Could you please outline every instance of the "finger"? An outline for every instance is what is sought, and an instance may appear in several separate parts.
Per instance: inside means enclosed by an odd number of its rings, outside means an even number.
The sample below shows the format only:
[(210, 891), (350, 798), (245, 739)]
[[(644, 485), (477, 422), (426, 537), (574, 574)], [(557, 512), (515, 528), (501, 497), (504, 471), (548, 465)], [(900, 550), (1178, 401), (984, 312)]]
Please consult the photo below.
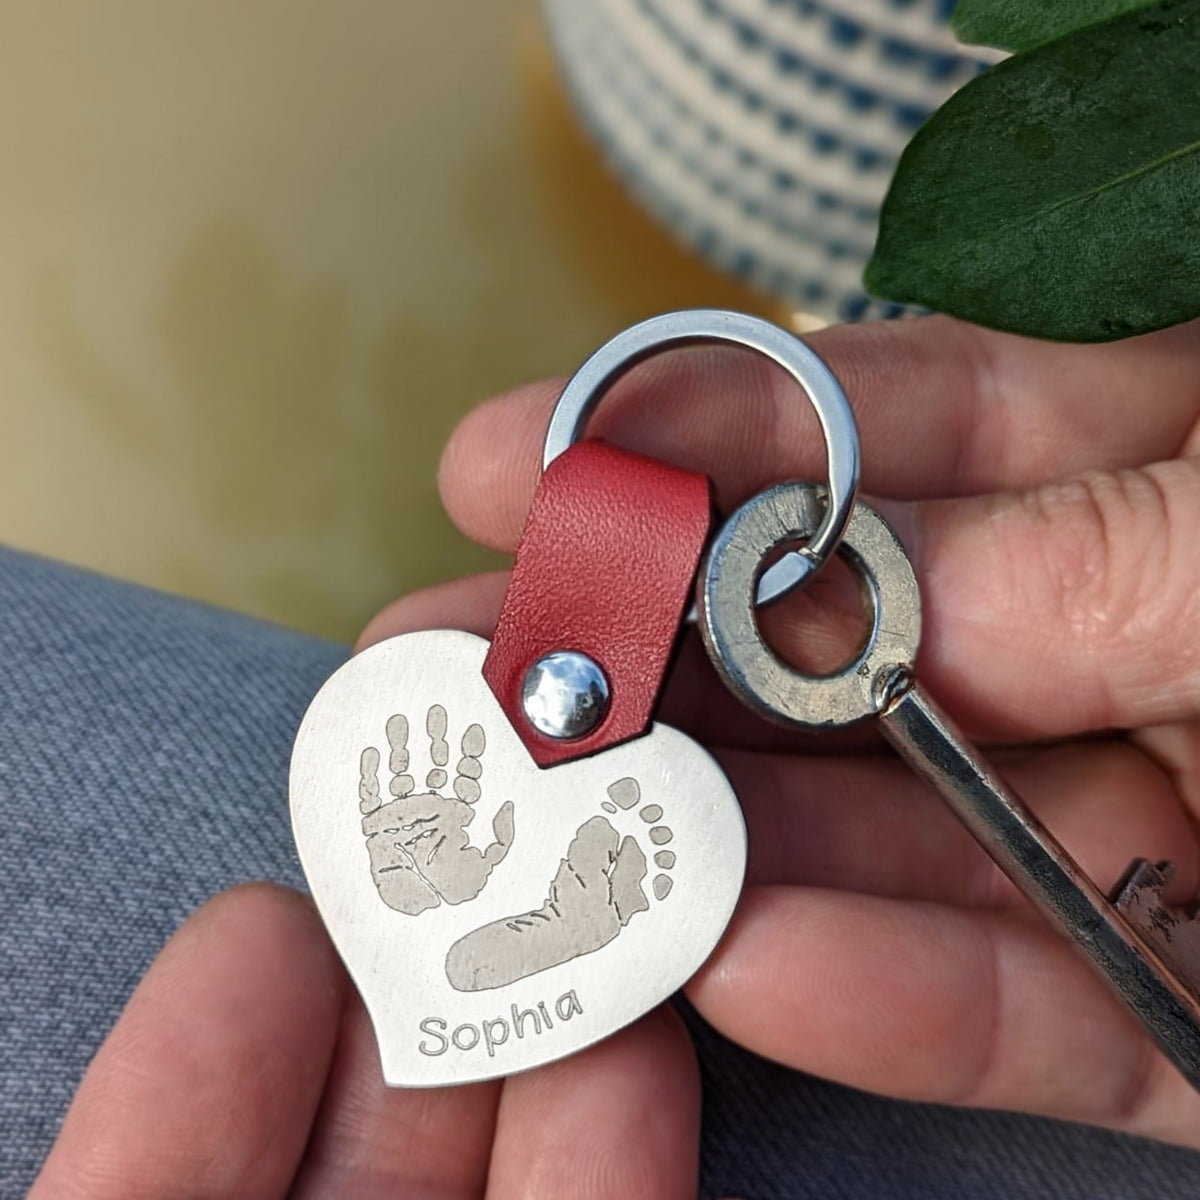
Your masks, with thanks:
[(427, 731), (430, 741), (430, 756), (433, 766), (426, 778), (426, 787), (432, 790), (444, 786), (447, 778), (445, 768), (449, 759), (449, 746), (445, 740), (448, 728), (448, 719), (445, 708), (435, 703), (429, 710), (427, 716)]
[[(996, 740), (1048, 739), (1108, 728), (1161, 724), (1200, 711), (1200, 641), (1186, 634), (1199, 618), (1200, 559), (1188, 551), (1189, 532), (1200, 519), (1200, 460), (1185, 460), (1118, 476), (1102, 475), (1025, 494), (918, 504), (888, 514), (900, 527), (921, 574), (925, 626), (918, 675), (973, 735)], [(812, 754), (880, 744), (871, 728), (840, 731), (837, 739), (779, 730), (746, 710), (717, 679), (694, 631), (686, 637), (671, 673), (658, 717), (710, 745)], [(402, 598), (378, 614), (359, 639), (358, 649), (411, 629), (451, 627), (491, 636), (509, 575), (499, 572), (429, 588)], [(774, 606), (763, 615), (769, 642), (782, 657), (807, 665), (814, 631), (813, 587)]]
[(948, 907), (813, 889), (757, 888), (749, 891), (720, 950), (687, 990), (699, 1010), (717, 1029), (752, 1050), (791, 1066), (860, 1088), (908, 1099), (1027, 1111), (1192, 1144), (1200, 1143), (1200, 1098), (1162, 1058), (1077, 952), (1040, 922), (1013, 913), (967, 912)]
[(84, 1195), (90, 1200), (204, 1198), (257, 1200), (285, 1195), (307, 1139), (333, 1049), (345, 986), (343, 972), (308, 900), (274, 885), (237, 888), (208, 903), (181, 927), (148, 972), (86, 1074), (30, 1199)]
[(391, 776), (389, 791), (394, 798), (401, 799), (409, 795), (415, 789), (415, 778), (408, 773), (410, 762), (410, 753), (407, 746), (409, 730), (407, 718), (402, 714), (392, 714), (385, 723), (385, 732), (389, 745), (389, 769)]
[[(1050, 740), (1113, 728), (1136, 728), (1194, 718), (1200, 709), (1200, 558), (1194, 550), (1194, 530), (1200, 526), (1200, 457), (1117, 472), (1096, 472), (1026, 492), (886, 506), (886, 516), (896, 526), (918, 572), (924, 617), (917, 677), (972, 735), (1003, 741)], [(707, 665), (685, 652), (675, 673), (690, 675), (690, 686), (673, 686), (663, 716), (708, 741), (729, 745), (768, 745), (718, 690), (701, 686)], [(809, 657), (822, 632), (814, 623), (817, 586), (765, 611), (760, 619), (767, 641), (783, 659), (813, 670)], [(800, 743), (777, 740), (773, 744), (798, 750)]]
[(700, 1093), (695, 1055), (681, 1021), (673, 1011), (663, 1006), (633, 1026), (578, 1055), (505, 1082), (487, 1190), (488, 1200), (515, 1200), (526, 1197), (553, 1197), (557, 1200), (694, 1200), (697, 1187)]
[(1200, 524), (1200, 458), (1161, 463), (1137, 471), (1092, 474), (1030, 492), (917, 506), (907, 540), (918, 564), (927, 619), (920, 669), (934, 694), (948, 704), (959, 719), (1009, 738), (1053, 737), (1095, 729), (1158, 724), (1200, 713), (1200, 556), (1195, 553), (1195, 530)]
[(432, 586), (403, 596), (379, 612), (367, 625), (356, 641), (355, 650), (360, 651), (387, 638), (411, 631), (449, 629), (465, 631), (490, 638), (493, 633), (510, 575), (506, 570), (477, 575)]
[[(973, 734), (992, 739), (1042, 739), (1111, 727), (1177, 719), (1195, 690), (1200, 643), (1177, 634), (1189, 627), (1192, 590), (1182, 581), (1156, 591), (1143, 611), (1130, 604), (1126, 621), (1115, 606), (1107, 609), (1113, 643), (1128, 637), (1130, 647), (1097, 645), (1090, 654), (1081, 627), (1090, 604), (1102, 618), (1109, 602), (1094, 589), (1086, 594), (1054, 576), (1051, 534), (1032, 529), (1028, 512), (1040, 510), (1013, 497), (914, 505), (905, 538), (924, 567), (925, 632), (918, 674)], [(806, 755), (882, 749), (879, 734), (870, 724), (819, 736), (780, 729), (748, 711), (717, 678), (697, 636), (690, 631), (672, 668), (657, 717), (709, 745)], [(377, 615), (359, 638), (358, 649), (410, 630), (449, 627), (491, 636), (509, 575), (498, 572), (439, 585), (403, 597)], [(1152, 550), (1163, 535), (1132, 535), (1117, 514), (1104, 518), (1111, 527), (1099, 536), (1085, 527), (1098, 519), (1091, 500), (1064, 506), (1064, 562), (1080, 555), (1080, 540), (1102, 540), (1101, 554), (1134, 553), (1140, 536)], [(811, 650), (814, 611), (808, 590), (773, 606), (765, 615), (769, 643), (785, 658), (807, 660)], [(1186, 574), (1196, 557), (1162, 552), (1168, 574)], [(1140, 675), (1135, 704), (1120, 697), (1111, 685)], [(1114, 564), (1102, 573), (1120, 582), (1121, 570)], [(1180, 463), (1178, 469), (1195, 481), (1195, 468)], [(1026, 541), (1039, 550), (1031, 557), (1022, 548)], [(1174, 523), (1186, 531), (1186, 516), (1177, 516)], [(992, 509), (988, 518), (976, 506)]]
[(359, 787), (360, 809), (364, 814), (370, 814), (382, 805), (378, 775), (380, 759), (378, 750), (373, 747), (363, 749), (360, 759), (360, 778)]
[(457, 765), (453, 789), (458, 798), (467, 803), (476, 803), (482, 795), (481, 779), (483, 774), (482, 756), (486, 746), (486, 735), (480, 724), (470, 724), (464, 732), (460, 746), (461, 756)]
[[(727, 752), (717, 755), (737, 793), (747, 820), (750, 850), (748, 876), (750, 882), (833, 887), (886, 897), (916, 899), (973, 907), (1005, 908), (1024, 905), (1019, 893), (933, 791), (904, 764), (887, 758), (806, 758)], [(1123, 877), (1135, 856), (1176, 863), (1169, 899), (1180, 904), (1194, 896), (1200, 878), (1200, 851), (1193, 828), (1167, 776), (1141, 753), (1123, 742), (1098, 742), (1027, 752), (1002, 762), (1002, 774), (1105, 893)]]
[[(1120, 468), (1171, 457), (1179, 450), (1200, 409), (1194, 382), (1200, 363), (1196, 324), (1102, 346), (1067, 346), (994, 333), (941, 317), (914, 321), (834, 327), (808, 339), (841, 380), (855, 410), (862, 436), (865, 490), (905, 498), (958, 495), (1028, 486), (1091, 468)], [(725, 510), (768, 483), (785, 478), (825, 478), (825, 455), (815, 417), (789, 377), (757, 355), (722, 346), (659, 355), (621, 381), (600, 408), (588, 431), (643, 453), (712, 475)], [(477, 409), (460, 425), (443, 458), (439, 481), (447, 510), (465, 534), (491, 547), (513, 548), (539, 477), (546, 429), (562, 380), (519, 388)], [(1129, 420), (1131, 396), (1143, 399), (1138, 421)]]
[[(828, 739), (819, 739), (804, 756), (724, 750), (717, 754), (743, 805), (750, 833), (750, 879), (760, 883), (799, 883), (960, 904), (1002, 906), (1018, 903), (1017, 893), (941, 801), (906, 765), (886, 756), (830, 757)], [(1107, 740), (1038, 750), (1001, 760), (1002, 773), (1103, 888), (1117, 882), (1135, 856), (1176, 862), (1170, 895), (1182, 902), (1200, 881), (1200, 857), (1193, 829), (1169, 776), (1145, 755), (1124, 742)], [(797, 743), (744, 710), (713, 677), (702, 650), (691, 646), (676, 665), (662, 708), (662, 719), (703, 740), (791, 749)], [(485, 634), (490, 629), (507, 576), (443, 584), (400, 600), (373, 622), (362, 641), (420, 628), (425, 621), (450, 619), (460, 627)]]
[(376, 1039), (368, 1016), (358, 996), (351, 996), (345, 1006), (334, 1062), (303, 1161), (288, 1200), (322, 1200), (327, 1197), (352, 1196), (359, 1200), (388, 1200), (396, 1196), (436, 1197), (440, 1200), (479, 1197), (485, 1186), (500, 1089), (499, 1082), (440, 1089), (396, 1089), (384, 1085)]
[[(873, 731), (852, 730), (815, 739), (809, 733), (789, 731), (765, 722), (745, 708), (718, 680), (694, 628), (686, 633), (671, 670), (657, 717), (708, 744), (748, 747), (767, 750), (828, 753), (838, 749), (868, 745), (878, 752), (883, 745)], [(432, 586), (399, 598), (374, 617), (355, 643), (358, 652), (387, 638), (418, 630), (458, 629), (484, 637), (492, 636), (510, 573), (496, 572)], [(769, 618), (773, 621), (805, 602), (806, 595), (790, 598), (773, 607)]]

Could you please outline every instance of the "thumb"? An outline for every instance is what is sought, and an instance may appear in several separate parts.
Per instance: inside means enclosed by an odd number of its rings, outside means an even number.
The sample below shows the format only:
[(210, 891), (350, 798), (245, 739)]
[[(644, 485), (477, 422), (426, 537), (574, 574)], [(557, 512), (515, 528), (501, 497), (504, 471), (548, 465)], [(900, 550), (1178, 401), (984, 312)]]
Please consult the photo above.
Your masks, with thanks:
[(1127, 470), (1091, 473), (1028, 491), (914, 505), (915, 553), (927, 617), (921, 678), (966, 721), (1004, 736), (1045, 737), (1171, 721), (1200, 713), (1200, 559), (1194, 531), (1200, 526), (1200, 459), (1183, 459)]

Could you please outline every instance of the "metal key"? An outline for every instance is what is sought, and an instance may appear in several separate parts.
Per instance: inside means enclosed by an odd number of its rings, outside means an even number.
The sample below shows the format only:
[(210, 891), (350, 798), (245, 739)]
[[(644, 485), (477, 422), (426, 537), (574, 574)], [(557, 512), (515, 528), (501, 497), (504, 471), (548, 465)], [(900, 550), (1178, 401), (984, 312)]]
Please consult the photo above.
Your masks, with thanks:
[(860, 502), (855, 507), (838, 552), (858, 573), (874, 610), (870, 630), (859, 656), (841, 671), (825, 676), (806, 675), (783, 663), (763, 642), (753, 613), (756, 583), (773, 550), (805, 538), (824, 517), (823, 488), (791, 482), (776, 486), (751, 499), (730, 518), (714, 541), (702, 584), (700, 626), (710, 657), (730, 690), (763, 716), (786, 725), (825, 730), (875, 715), (894, 749), (933, 787), (1027, 899), (1082, 951), (1196, 1090), (1200, 1090), (1200, 923), (1167, 907), (1162, 896), (1172, 867), (1137, 859), (1108, 899), (1010, 787), (983, 760), (951, 721), (918, 686), (912, 671), (920, 637), (921, 601), (913, 570), (898, 538), (879, 515)]

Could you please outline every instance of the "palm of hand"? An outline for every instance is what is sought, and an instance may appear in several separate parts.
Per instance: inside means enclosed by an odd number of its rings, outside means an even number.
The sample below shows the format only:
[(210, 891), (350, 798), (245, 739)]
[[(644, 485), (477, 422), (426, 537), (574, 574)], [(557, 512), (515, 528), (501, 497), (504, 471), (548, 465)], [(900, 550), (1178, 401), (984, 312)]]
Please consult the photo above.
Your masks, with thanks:
[[(865, 488), (897, 526), (915, 560), (928, 614), (919, 676), (975, 737), (997, 744), (987, 752), (1101, 888), (1113, 885), (1134, 855), (1175, 861), (1174, 900), (1194, 894), (1200, 874), (1200, 564), (1192, 540), (1200, 517), (1200, 355), (1191, 326), (1109, 347), (1056, 347), (933, 320), (828, 331), (813, 342), (846, 384), (864, 432)], [(1038, 919), (925, 787), (865, 733), (822, 744), (763, 727), (718, 686), (698, 646), (686, 644), (660, 715), (715, 748), (743, 801), (751, 836), (750, 886), (727, 940), (688, 991), (700, 1011), (726, 1035), (773, 1059), (856, 1086), (904, 1097), (1019, 1109), (1092, 1122), (1200, 1146), (1200, 1099), (1176, 1076), (1076, 954)], [(380, 1085), (370, 1031), (310, 913), (299, 900), (257, 888), (221, 898), (186, 926), (142, 985), (81, 1089), (35, 1200), (79, 1180), (100, 1145), (117, 1194), (167, 1195), (224, 1174), (262, 1195), (371, 1194), (435, 1187), (440, 1196), (694, 1196), (698, 1083), (689, 1045), (671, 1015), (661, 1011), (581, 1056), (507, 1081), (438, 1093), (389, 1092)], [(654, 456), (714, 473), (723, 508), (775, 479), (813, 476), (822, 457), (804, 408), (778, 378), (735, 352), (691, 351), (647, 377), (630, 376), (603, 407), (594, 430)], [(448, 450), (441, 478), (447, 509), (464, 530), (486, 544), (510, 549), (524, 516), (554, 384), (506, 395), (470, 417)], [(400, 601), (371, 624), (363, 643), (413, 629), (452, 626), (488, 634), (506, 581), (500, 576), (438, 587)], [(461, 852), (468, 820), (424, 794), (377, 803), (369, 838), (427, 815)], [(770, 639), (787, 656), (811, 647), (814, 590), (764, 618)], [(170, 1082), (149, 1065), (185, 1050)], [(234, 1104), (245, 1095), (271, 1095), (271, 1105)], [(516, 465), (481, 477), (479, 461)]]
[[(474, 809), (460, 801), (431, 792), (393, 800), (363, 817), (362, 826), (370, 858), (370, 869), (381, 896), (390, 907), (414, 916), (444, 899), (451, 903), (477, 895), (483, 881), (478, 870), (461, 871), (459, 865), (465, 853), (473, 859), (472, 866), (483, 866), (482, 854), (468, 843), (467, 826), (474, 818)], [(461, 875), (474, 876), (459, 883)]]

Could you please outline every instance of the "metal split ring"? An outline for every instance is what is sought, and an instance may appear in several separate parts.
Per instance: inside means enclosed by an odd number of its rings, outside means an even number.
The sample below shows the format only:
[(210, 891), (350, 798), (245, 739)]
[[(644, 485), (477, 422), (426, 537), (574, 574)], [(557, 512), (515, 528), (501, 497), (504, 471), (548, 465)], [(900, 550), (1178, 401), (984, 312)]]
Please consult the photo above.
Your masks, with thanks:
[(757, 603), (761, 605), (781, 597), (805, 581), (820, 568), (839, 545), (854, 507), (860, 468), (860, 444), (852, 410), (837, 379), (821, 359), (798, 338), (766, 320), (731, 311), (698, 308), (659, 315), (628, 328), (596, 351), (571, 377), (560, 397), (548, 427), (543, 456), (543, 470), (581, 437), (591, 415), (608, 389), (633, 366), (663, 351), (696, 343), (719, 342), (750, 348), (779, 365), (800, 385), (816, 412), (826, 445), (827, 465), (826, 505), (807, 543), (784, 556), (763, 573), (758, 585)]

